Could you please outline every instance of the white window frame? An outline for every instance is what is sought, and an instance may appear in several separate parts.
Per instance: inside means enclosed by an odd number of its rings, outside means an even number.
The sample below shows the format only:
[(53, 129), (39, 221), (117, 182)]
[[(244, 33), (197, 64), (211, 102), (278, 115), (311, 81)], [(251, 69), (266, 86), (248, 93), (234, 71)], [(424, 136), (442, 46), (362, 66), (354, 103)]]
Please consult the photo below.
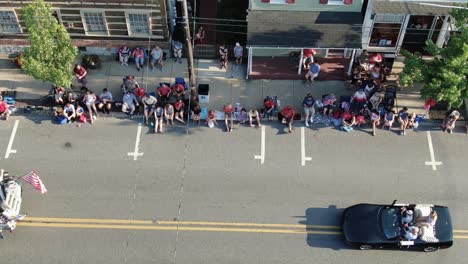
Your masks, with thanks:
[(344, 5), (344, 0), (328, 0), (327, 6), (328, 5)]
[[(147, 37), (148, 36), (153, 36), (152, 31), (151, 16), (149, 11), (135, 10), (131, 10), (133, 11), (125, 11), (125, 16), (127, 27), (129, 37), (130, 36), (143, 36)], [(136, 33), (132, 32), (132, 30), (129, 15), (132, 14), (136, 14), (138, 15), (142, 14), (147, 15), (147, 21), (149, 30), (148, 34), (144, 33)]]
[[(80, 12), (81, 17), (83, 25), (83, 27), (85, 31), (85, 35), (90, 36), (109, 36), (109, 30), (105, 14), (105, 10), (101, 9), (81, 9)], [(102, 15), (104, 24), (106, 31), (101, 33), (93, 32), (89, 32), (87, 23), (86, 22), (85, 13), (93, 13), (100, 14)]]
[(16, 20), (16, 23), (19, 29), (19, 32), (0, 32), (0, 33), (5, 34), (19, 34), (23, 33), (23, 31), (18, 19), (18, 17), (16, 11), (12, 8), (1, 8), (0, 11), (13, 12), (14, 15)]

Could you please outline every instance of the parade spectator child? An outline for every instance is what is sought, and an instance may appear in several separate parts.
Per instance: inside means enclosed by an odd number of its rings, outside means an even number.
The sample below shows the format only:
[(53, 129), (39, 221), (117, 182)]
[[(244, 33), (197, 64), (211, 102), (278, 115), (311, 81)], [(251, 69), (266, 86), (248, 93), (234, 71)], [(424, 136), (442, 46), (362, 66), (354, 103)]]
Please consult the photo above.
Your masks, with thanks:
[(367, 97), (363, 89), (358, 89), (354, 94), (352, 98), (351, 99), (351, 110), (352, 112), (357, 113), (363, 108), (367, 101)]
[(303, 66), (305, 69), (309, 69), (311, 63), (313, 63), (313, 56), (314, 56), (316, 51), (313, 49), (303, 49), (303, 55), (302, 60)]
[(142, 48), (138, 47), (133, 50), (132, 55), (134, 59), (135, 64), (138, 71), (144, 66), (145, 57), (145, 53)]
[(376, 127), (380, 125), (380, 115), (376, 109), (373, 109), (371, 112), (370, 118), (372, 123), (373, 135), (374, 137), (376, 134)]
[(268, 120), (272, 121), (276, 113), (276, 106), (275, 101), (269, 96), (265, 98), (264, 101), (265, 114)]
[(391, 130), (391, 128), (395, 119), (395, 114), (392, 109), (388, 109), (385, 114), (384, 117), (384, 124), (382, 125), (382, 129), (384, 129), (384, 127), (388, 126), (388, 129)]
[(84, 108), (82, 106), (78, 105), (76, 107), (76, 119), (80, 121), (81, 122), (86, 122), (86, 116), (84, 114)]
[(191, 118), (192, 116), (193, 123), (198, 122), (199, 126), (200, 125), (201, 115), (201, 109), (200, 105), (196, 104), (195, 104), (192, 109), (191, 114)]
[(176, 63), (177, 61), (180, 65), (182, 62), (182, 53), (183, 45), (182, 43), (178, 41), (174, 41), (173, 46), (173, 50), (175, 61)]
[(305, 75), (306, 82), (308, 81), (312, 83), (318, 75), (321, 69), (320, 66), (317, 61), (314, 61), (310, 68), (310, 69)]
[(54, 84), (54, 96), (56, 104), (62, 106), (64, 103), (63, 97), (65, 93), (65, 91), (64, 87), (55, 86)]
[(344, 112), (342, 116), (342, 125), (341, 129), (344, 131), (349, 132), (353, 130), (352, 126), (356, 125), (356, 117), (354, 113), (352, 112)]
[(303, 100), (303, 104), (305, 116), (305, 123), (306, 127), (309, 127), (309, 119), (312, 125), (315, 113), (315, 99), (309, 92)]
[(331, 117), (332, 115), (332, 121), (335, 127), (339, 127), (340, 126), (342, 121), (341, 116), (341, 111), (340, 107), (335, 107), (332, 112)]
[(98, 109), (102, 110), (104, 114), (110, 114), (110, 111), (112, 107), (113, 97), (111, 92), (106, 88), (104, 88), (102, 93), (100, 94), (99, 98)]
[(76, 63), (73, 71), (78, 83), (80, 83), (82, 87), (80, 88), (83, 90), (87, 89), (87, 71), (81, 65), (77, 64)]
[(184, 112), (185, 104), (182, 99), (178, 99), (174, 104), (175, 115), (175, 119), (179, 121), (184, 124), (185, 124), (184, 117)]
[(96, 95), (91, 90), (87, 90), (87, 91), (83, 99), (84, 104), (88, 107), (87, 108), (88, 111), (91, 124), (95, 123), (94, 122), (94, 119), (97, 119), (98, 116), (96, 106), (95, 104), (97, 99)]
[(195, 44), (202, 44), (204, 43), (204, 39), (205, 33), (203, 26), (199, 26), (195, 35)]
[(120, 48), (118, 52), (119, 62), (120, 60), (121, 65), (125, 65), (128, 66), (128, 61), (130, 54), (130, 49), (125, 45), (121, 47)]
[(76, 113), (75, 106), (69, 102), (67, 102), (63, 109), (64, 116), (66, 117), (68, 122), (74, 122), (76, 118)]
[(249, 117), (249, 116), (246, 109), (244, 108), (242, 108), (240, 112), (238, 122), (239, 120), (239, 124), (243, 124), (248, 121)]
[(229, 104), (224, 105), (223, 109), (224, 111), (225, 118), (225, 123), (227, 132), (232, 132), (233, 124), (233, 118), (234, 108), (232, 104), (228, 103)]
[(425, 115), (429, 115), (429, 111), (431, 107), (435, 106), (436, 104), (435, 100), (432, 98), (428, 98), (425, 102), (424, 108), (425, 110)]
[(282, 117), (282, 123), (284, 124), (288, 124), (288, 132), (292, 134), (294, 115), (295, 117), (295, 112), (293, 108), (291, 106), (287, 105), (281, 112)]
[(251, 127), (254, 127), (253, 121), (256, 121), (259, 128), (260, 126), (261, 128), (260, 116), (258, 110), (254, 109), (251, 109), (248, 114), (249, 118), (249, 122)]
[(409, 118), (408, 108), (407, 107), (403, 107), (403, 109), (399, 111), (398, 116), (398, 122), (400, 123), (400, 127), (401, 131), (400, 130), (400, 135), (406, 135), (405, 129), (406, 129), (408, 124)]
[(174, 107), (170, 104), (166, 104), (164, 108), (164, 117), (165, 115), (167, 125), (169, 125), (169, 120), (171, 123), (171, 125), (174, 125)]
[(11, 112), (10, 112), (8, 104), (3, 100), (3, 96), (0, 95), (0, 118), (6, 120), (8, 120), (9, 116)]
[(448, 132), (451, 134), (453, 133), (453, 129), (455, 128), (456, 121), (459, 119), (460, 115), (459, 111), (455, 110), (454, 110), (450, 112), (444, 120), (442, 124), (443, 132)]
[(163, 131), (164, 110), (161, 106), (157, 106), (154, 112), (155, 122), (155, 133), (162, 133)]
[(207, 114), (207, 117), (206, 122), (208, 126), (208, 127), (212, 128), (215, 125), (217, 125), (216, 114), (217, 113), (213, 110), (209, 110)]

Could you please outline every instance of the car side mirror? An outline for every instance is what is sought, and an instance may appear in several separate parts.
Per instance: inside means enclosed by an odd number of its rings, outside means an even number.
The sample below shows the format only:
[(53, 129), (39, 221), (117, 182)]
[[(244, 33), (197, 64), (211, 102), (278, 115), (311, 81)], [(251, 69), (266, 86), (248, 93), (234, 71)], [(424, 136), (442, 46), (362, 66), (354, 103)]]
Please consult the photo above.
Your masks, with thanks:
[(400, 241), (400, 246), (410, 246), (414, 245), (414, 241)]

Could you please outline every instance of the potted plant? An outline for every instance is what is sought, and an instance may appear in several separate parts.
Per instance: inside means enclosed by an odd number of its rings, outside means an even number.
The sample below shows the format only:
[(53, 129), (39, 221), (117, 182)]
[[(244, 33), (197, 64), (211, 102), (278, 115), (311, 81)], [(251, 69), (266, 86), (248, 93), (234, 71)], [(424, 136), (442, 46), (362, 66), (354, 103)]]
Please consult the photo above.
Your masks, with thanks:
[(95, 54), (87, 54), (83, 56), (82, 63), (83, 66), (88, 69), (96, 69), (100, 68), (101, 64), (101, 62), (99, 56)]

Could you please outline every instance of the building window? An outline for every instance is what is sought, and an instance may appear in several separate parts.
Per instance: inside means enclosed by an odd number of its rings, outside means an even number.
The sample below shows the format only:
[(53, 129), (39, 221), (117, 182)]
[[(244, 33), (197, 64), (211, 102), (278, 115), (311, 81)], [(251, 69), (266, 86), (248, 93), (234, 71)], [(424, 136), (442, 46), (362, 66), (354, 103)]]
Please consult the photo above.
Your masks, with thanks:
[(374, 23), (370, 40), (369, 46), (376, 47), (395, 47), (399, 38), (400, 33), (402, 24), (405, 18), (405, 15), (395, 14), (376, 14), (374, 18)]
[(16, 15), (14, 11), (0, 11), (0, 32), (3, 33), (21, 33), (21, 31)]
[(150, 24), (149, 15), (145, 13), (127, 13), (127, 22), (129, 33), (129, 35), (146, 35), (150, 34)]
[(103, 12), (98, 12), (82, 11), (82, 16), (85, 27), (85, 30), (87, 35), (108, 35), (108, 32)]

